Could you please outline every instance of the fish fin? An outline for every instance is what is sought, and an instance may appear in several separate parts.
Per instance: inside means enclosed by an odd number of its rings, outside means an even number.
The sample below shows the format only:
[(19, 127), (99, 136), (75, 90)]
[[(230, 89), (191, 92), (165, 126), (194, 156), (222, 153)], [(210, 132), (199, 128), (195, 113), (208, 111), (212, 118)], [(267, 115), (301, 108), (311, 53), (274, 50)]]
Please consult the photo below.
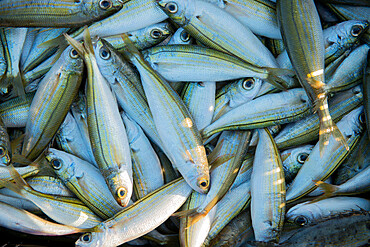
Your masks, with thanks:
[(213, 160), (212, 164), (211, 161), (209, 164), (210, 168), (210, 172), (212, 171), (221, 165), (225, 163), (235, 157), (236, 156), (232, 155), (228, 154), (230, 155), (223, 155), (218, 157), (214, 160)]
[(310, 203), (316, 202), (321, 200), (326, 199), (335, 195), (335, 193), (338, 189), (338, 186), (323, 182), (324, 181), (313, 180), (317, 186), (323, 190), (324, 194), (311, 201)]
[(89, 30), (87, 26), (85, 26), (83, 35), (84, 37), (84, 42), (83, 44), (87, 53), (90, 54), (94, 55), (95, 57), (95, 55), (92, 42), (91, 36)]
[(209, 213), (207, 212), (200, 212), (202, 213), (197, 213), (193, 215), (189, 215), (187, 221), (187, 227), (185, 228), (188, 228), (202, 219)]
[(194, 209), (185, 210), (177, 212), (173, 214), (172, 215), (172, 216), (177, 217), (183, 218), (184, 217), (188, 217), (192, 215), (195, 215), (197, 212), (197, 208), (192, 208)]
[(25, 136), (25, 134), (23, 134), (21, 135), (15, 139), (11, 141), (10, 146), (11, 144), (12, 155), (14, 155), (17, 153), (14, 153), (16, 149), (17, 150), (20, 149), (21, 151), (23, 141)]
[[(129, 38), (129, 37), (126, 33), (122, 33), (124, 34), (121, 34), (121, 37), (126, 46), (125, 47), (124, 49), (123, 56), (128, 59), (131, 60), (134, 58), (139, 61), (145, 61), (144, 57)], [(148, 65), (149, 67), (149, 64)]]
[(227, 112), (230, 108), (229, 103), (230, 105), (230, 100), (228, 103), (223, 105), (216, 115), (213, 115), (212, 122), (216, 121), (218, 119)]
[(341, 132), (340, 131), (337, 126), (331, 118), (328, 107), (327, 99), (325, 98), (324, 100), (317, 105), (320, 121), (319, 140), (319, 144), (320, 156), (321, 158), (323, 154), (325, 149), (328, 146), (329, 142), (329, 138), (332, 134), (336, 141), (341, 143), (346, 149), (348, 152), (349, 148), (349, 147)]
[(60, 57), (67, 46), (63, 47), (59, 47), (59, 48), (55, 53), (55, 55), (52, 61), (51, 60), (51, 65), (53, 65)]
[(19, 154), (13, 154), (12, 158), (12, 162), (15, 163), (23, 165), (28, 165), (32, 164), (32, 161), (28, 159), (23, 155)]
[(25, 97), (25, 92), (22, 77), (19, 71), (18, 71), (16, 75), (10, 74), (6, 74), (1, 83), (3, 85), (11, 85), (13, 86), (13, 90), (15, 94), (15, 95), (21, 97), (24, 101)]
[(0, 179), (0, 185), (1, 185), (9, 189), (18, 194), (23, 196), (22, 190), (26, 187), (32, 188), (28, 185), (28, 184), (21, 176), (16, 170), (12, 164), (7, 167), (7, 169), (11, 176), (11, 177), (14, 181), (14, 183), (11, 182), (4, 179)]
[(63, 35), (60, 35), (55, 38), (48, 40), (38, 45), (37, 48), (44, 48), (62, 47), (66, 47), (68, 44), (65, 39)]
[(264, 68), (267, 70), (268, 74), (267, 78), (265, 80), (269, 83), (273, 85), (277, 88), (282, 90), (286, 90), (288, 87), (288, 82), (284, 79), (280, 77), (283, 76), (290, 76), (294, 75), (294, 72), (293, 71), (288, 69), (274, 68), (266, 68), (268, 67)]
[(84, 55), (86, 52), (83, 45), (78, 41), (72, 38), (72, 37), (65, 33), (66, 34), (63, 34), (68, 43), (75, 49), (82, 58), (84, 58)]
[(212, 163), (218, 158), (218, 154), (219, 154), (222, 148), (224, 141), (224, 140), (223, 138), (220, 142), (219, 140), (216, 146), (213, 151), (209, 154), (207, 158), (208, 158), (208, 162), (211, 163)]

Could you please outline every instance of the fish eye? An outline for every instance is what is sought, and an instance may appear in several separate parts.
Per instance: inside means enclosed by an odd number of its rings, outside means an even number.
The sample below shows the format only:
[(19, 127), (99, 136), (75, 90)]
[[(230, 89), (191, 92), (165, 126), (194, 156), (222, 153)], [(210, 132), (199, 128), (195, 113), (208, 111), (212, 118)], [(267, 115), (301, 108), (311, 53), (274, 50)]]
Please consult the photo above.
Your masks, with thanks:
[(308, 154), (306, 153), (300, 153), (297, 158), (297, 161), (301, 164), (303, 164), (306, 160), (308, 156)]
[(5, 148), (2, 146), (0, 146), (0, 157), (3, 157), (4, 156), (6, 152), (5, 153)]
[(92, 238), (91, 233), (87, 233), (83, 235), (80, 237), (80, 240), (83, 242), (87, 242), (85, 243), (91, 242)]
[(355, 25), (351, 30), (351, 35), (355, 37), (359, 36), (361, 33), (363, 29), (363, 27), (359, 25)]
[(204, 82), (198, 82), (197, 85), (201, 87), (204, 87), (205, 86)]
[(304, 216), (297, 216), (294, 220), (295, 223), (302, 226), (306, 225), (308, 222), (307, 218)]
[(253, 78), (248, 78), (244, 80), (242, 84), (243, 89), (248, 90), (250, 90), (254, 88), (255, 82)]
[(73, 49), (71, 49), (70, 53), (70, 57), (74, 59), (78, 57), (79, 56), (77, 50)]
[(57, 170), (59, 170), (62, 166), (62, 164), (60, 160), (58, 159), (53, 159), (51, 162), (52, 167)]
[(100, 8), (104, 10), (109, 9), (111, 6), (112, 8), (112, 2), (107, 0), (101, 0), (99, 3)]
[(177, 13), (178, 9), (178, 8), (177, 4), (173, 2), (170, 2), (165, 5), (165, 9), (169, 12), (173, 14)]
[(118, 198), (124, 198), (126, 196), (127, 192), (127, 191), (124, 187), (120, 187), (117, 191), (117, 194)]
[(190, 36), (184, 29), (180, 34), (180, 39), (184, 42), (188, 42), (190, 40)]
[(204, 190), (208, 188), (209, 184), (209, 183), (208, 179), (205, 179), (203, 178), (198, 181), (198, 186), (202, 189)]
[(365, 114), (363, 112), (362, 114), (360, 114), (358, 119), (360, 120), (358, 121), (362, 124), (365, 124), (366, 120), (365, 118)]
[(100, 53), (100, 57), (104, 59), (105, 60), (109, 59), (111, 54), (110, 53), (106, 48), (102, 47), (99, 52)]
[(150, 33), (150, 36), (155, 39), (157, 39), (161, 37), (162, 37), (162, 33), (161, 31), (157, 29), (153, 29)]

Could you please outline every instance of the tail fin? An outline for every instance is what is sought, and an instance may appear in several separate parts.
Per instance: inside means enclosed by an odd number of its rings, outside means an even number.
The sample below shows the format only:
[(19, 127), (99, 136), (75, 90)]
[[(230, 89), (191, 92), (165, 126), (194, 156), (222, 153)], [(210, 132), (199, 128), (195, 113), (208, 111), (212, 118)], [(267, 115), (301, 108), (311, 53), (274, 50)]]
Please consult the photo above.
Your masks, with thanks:
[(22, 97), (20, 98), (25, 99), (25, 92), (22, 78), (19, 70), (14, 72), (17, 74), (12, 74), (6, 73), (4, 78), (2, 79), (4, 80), (0, 83), (3, 85), (10, 85), (10, 83), (13, 87), (13, 90), (17, 96)]
[(318, 112), (320, 120), (319, 142), (320, 157), (322, 157), (324, 151), (326, 147), (329, 143), (329, 138), (332, 134), (336, 141), (341, 143), (346, 149), (348, 151), (349, 149), (348, 145), (342, 134), (336, 125), (331, 118), (328, 107), (327, 99), (326, 98), (322, 101), (319, 102), (317, 106), (318, 108)]
[(186, 210), (175, 212), (177, 213), (172, 214), (172, 216), (177, 217), (183, 218), (184, 217), (188, 217), (197, 213), (197, 208), (193, 208), (193, 209)]
[(53, 39), (48, 40), (40, 44), (39, 44), (37, 48), (49, 48), (58, 47), (62, 50), (64, 50), (63, 48), (67, 47), (68, 45), (68, 44), (65, 39), (63, 35), (61, 35)]
[(264, 68), (267, 70), (268, 74), (267, 79), (265, 79), (267, 82), (273, 85), (277, 88), (282, 90), (286, 90), (287, 89), (289, 84), (287, 80), (280, 77), (289, 76), (293, 76), (294, 74), (294, 72), (290, 70), (286, 69), (276, 68)]
[(175, 216), (183, 218), (187, 217), (187, 224), (186, 228), (190, 227), (191, 226), (200, 220), (207, 215), (208, 212), (201, 213), (197, 212), (197, 209), (199, 208), (195, 208), (187, 210), (186, 210), (175, 213), (171, 216)]
[(81, 43), (74, 39), (70, 36), (67, 34), (63, 34), (68, 43), (77, 51), (82, 58), (84, 58), (85, 51), (84, 47)]
[(9, 165), (7, 168), (10, 174), (14, 181), (14, 183), (11, 182), (4, 179), (0, 179), (0, 186), (5, 187), (9, 189), (22, 196), (23, 196), (22, 190), (23, 192), (24, 188), (25, 187), (29, 187), (31, 188), (28, 184), (21, 176), (16, 170), (13, 165)]
[(144, 58), (141, 53), (136, 47), (133, 43), (129, 38), (129, 36), (125, 33), (124, 32), (121, 36), (123, 41), (124, 42), (126, 46), (125, 46), (123, 54), (125, 58), (133, 62), (132, 60), (134, 59), (142, 63), (145, 63), (145, 65), (149, 66), (149, 65)]
[(87, 27), (85, 27), (83, 35), (84, 35), (84, 40), (83, 44), (73, 38), (67, 34), (64, 34), (64, 36), (67, 41), (79, 54), (85, 61), (86, 62), (88, 62), (87, 57), (88, 56), (95, 56), (95, 55), (91, 38), (90, 33)]
[(312, 182), (315, 182), (318, 187), (319, 187), (323, 190), (324, 194), (318, 197), (310, 203), (315, 202), (331, 197), (336, 195), (336, 191), (338, 190), (338, 186), (326, 183), (322, 181), (319, 181), (315, 180)]

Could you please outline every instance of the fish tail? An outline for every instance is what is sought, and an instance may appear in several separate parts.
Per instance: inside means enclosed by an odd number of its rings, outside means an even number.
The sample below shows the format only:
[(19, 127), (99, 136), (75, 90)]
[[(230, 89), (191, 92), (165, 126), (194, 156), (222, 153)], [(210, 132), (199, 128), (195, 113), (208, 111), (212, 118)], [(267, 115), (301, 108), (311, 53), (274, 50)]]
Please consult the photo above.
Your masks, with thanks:
[(0, 185), (9, 189), (18, 194), (23, 196), (22, 190), (23, 191), (25, 187), (30, 187), (28, 184), (21, 176), (16, 170), (12, 164), (7, 167), (7, 168), (11, 176), (11, 177), (14, 181), (14, 183), (11, 182), (4, 179), (1, 179), (0, 181)]
[(281, 77), (292, 76), (294, 75), (293, 71), (287, 69), (275, 68), (264, 68), (267, 70), (268, 74), (267, 78), (266, 79), (267, 82), (273, 85), (277, 88), (282, 90), (286, 90), (288, 87), (288, 80)]
[(82, 58), (84, 58), (85, 53), (87, 53), (83, 45), (78, 41), (73, 38), (67, 34), (65, 34), (67, 33), (63, 34), (68, 43), (75, 49)]
[(23, 99), (25, 99), (25, 92), (23, 82), (21, 75), (21, 74), (18, 69), (14, 74), (8, 74), (4, 77), (2, 82), (0, 83), (3, 85), (12, 85), (13, 87), (14, 94), (22, 98)]
[(125, 58), (128, 58), (129, 60), (133, 60), (131, 59), (134, 58), (139, 61), (145, 61), (145, 60), (141, 53), (136, 47), (133, 43), (129, 38), (129, 37), (126, 33), (122, 33), (124, 34), (121, 34), (121, 37), (126, 46), (125, 47), (123, 54)]
[(332, 134), (336, 141), (341, 143), (346, 149), (348, 152), (349, 148), (348, 145), (342, 134), (332, 119), (329, 112), (328, 105), (326, 97), (324, 100), (317, 104), (317, 108), (320, 120), (319, 140), (319, 144), (320, 156), (322, 157), (324, 150), (329, 143), (329, 138)]
[(48, 40), (38, 45), (37, 48), (49, 48), (60, 47), (58, 48), (66, 47), (68, 46), (68, 42), (67, 44), (66, 40), (63, 35), (59, 35), (59, 36), (53, 39)]
[(315, 180), (312, 182), (315, 182), (317, 186), (323, 190), (324, 194), (318, 197), (311, 202), (316, 202), (324, 199), (329, 198), (336, 195), (336, 191), (338, 190), (338, 186), (323, 182), (324, 181), (319, 181)]
[(177, 212), (173, 214), (172, 215), (172, 216), (177, 217), (184, 218), (182, 217), (187, 217), (193, 215), (197, 213), (197, 208), (192, 208), (194, 209), (185, 210)]
[(83, 44), (87, 53), (90, 54), (94, 55), (95, 57), (95, 55), (92, 42), (91, 36), (89, 31), (87, 27), (88, 26), (85, 26), (83, 35), (84, 37), (84, 42)]

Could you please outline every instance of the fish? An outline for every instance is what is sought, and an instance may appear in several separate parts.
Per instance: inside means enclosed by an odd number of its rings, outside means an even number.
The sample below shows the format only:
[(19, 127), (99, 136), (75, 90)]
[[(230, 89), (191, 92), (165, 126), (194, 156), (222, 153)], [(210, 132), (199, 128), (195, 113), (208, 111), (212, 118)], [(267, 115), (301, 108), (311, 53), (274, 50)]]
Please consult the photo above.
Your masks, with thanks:
[(63, 225), (51, 222), (44, 219), (34, 214), (30, 213), (25, 210), (19, 209), (2, 202), (0, 202), (0, 206), (2, 214), (0, 224), (3, 227), (14, 230), (20, 232), (36, 235), (45, 236), (60, 236), (73, 234), (77, 233), (84, 232), (84, 229), (81, 229), (70, 226)]
[(87, 120), (89, 136), (95, 160), (99, 167), (113, 196), (121, 206), (127, 206), (133, 191), (132, 176), (132, 166), (129, 145), (125, 128), (119, 113), (118, 105), (106, 80), (101, 73), (97, 64), (94, 49), (88, 29), (86, 29), (83, 45), (69, 36), (65, 35), (66, 39), (71, 43), (81, 57), (83, 57), (87, 67), (88, 75), (86, 90)]
[(277, 146), (268, 130), (266, 129), (258, 129), (259, 139), (256, 149), (251, 177), (251, 216), (253, 229), (256, 241), (271, 242), (278, 242), (284, 221), (286, 200), (285, 199), (286, 194), (284, 174), (282, 162)]
[[(84, 65), (76, 50), (69, 46), (62, 54), (56, 63), (40, 83), (39, 87), (32, 101), (26, 125), (26, 130), (24, 142), (22, 150), (22, 155), (31, 160), (36, 159), (45, 149), (56, 133), (59, 127), (62, 123), (78, 91), (78, 89), (82, 81), (82, 76)], [(44, 102), (49, 102), (48, 104), (44, 104)]]
[(332, 135), (338, 140), (349, 150), (349, 148), (343, 136), (332, 119), (328, 108), (326, 87), (324, 73), (325, 64), (324, 63), (324, 48), (322, 28), (317, 10), (313, 0), (303, 1), (301, 0), (287, 1), (282, 0), (277, 3), (277, 10), (280, 27), (284, 43), (300, 83), (306, 92), (314, 106), (314, 110), (318, 113), (320, 120), (319, 140), (321, 153), (322, 156), (325, 148), (329, 143), (329, 137)]
[(216, 81), (209, 81), (207, 82), (190, 82), (186, 84), (182, 90), (181, 97), (188, 108), (190, 113), (194, 119), (194, 123), (200, 131), (210, 124), (212, 121), (215, 107)]
[[(56, 0), (49, 1), (41, 0), (26, 2), (19, 0), (14, 1), (10, 0), (1, 1), (0, 8), (0, 26), (11, 27), (65, 27), (82, 26), (93, 22), (108, 16), (119, 10), (128, 0), (97, 0), (77, 1), (77, 2), (68, 0), (54, 1)], [(42, 8), (43, 12), (40, 12), (40, 8)]]
[(240, 105), (248, 102), (254, 99), (258, 94), (263, 83), (262, 79), (254, 78), (243, 78), (232, 83), (228, 83), (217, 92), (216, 97), (213, 121), (217, 120), (219, 118), (224, 114), (234, 108)]
[(179, 171), (192, 188), (200, 193), (207, 193), (210, 185), (209, 170), (205, 149), (202, 142), (200, 134), (187, 108), (179, 96), (168, 84), (168, 82), (161, 78), (145, 60), (141, 53), (133, 46), (127, 36), (123, 36), (124, 42), (128, 45), (129, 51), (127, 55), (139, 71), (141, 79), (150, 110), (152, 113), (154, 122), (167, 154), (171, 162)]
[(12, 151), (9, 137), (6, 126), (5, 125), (2, 119), (0, 117), (0, 165), (9, 165), (12, 161)]
[(50, 195), (39, 192), (33, 189), (16, 171), (12, 166), (11, 168), (11, 173), (15, 181), (15, 185), (9, 182), (4, 181), (0, 181), (1, 184), (36, 204), (47, 216), (59, 223), (62, 224), (79, 228), (83, 229), (87, 229), (95, 226), (101, 222), (102, 220), (98, 217), (86, 206), (80, 201), (76, 198), (70, 198)]
[(208, 0), (206, 1), (215, 4), (219, 7), (232, 15), (240, 22), (244, 25), (251, 29), (252, 32), (258, 35), (267, 37), (273, 39), (278, 40), (282, 38), (278, 24), (276, 12), (276, 5), (270, 1), (266, 0), (251, 1), (251, 0), (244, 1), (238, 0), (229, 0), (225, 1), (217, 0)]
[[(183, 178), (179, 178), (150, 193), (130, 206), (127, 207), (113, 217), (103, 222), (81, 236), (76, 242), (76, 246), (81, 247), (87, 246), (106, 247), (113, 247), (139, 237), (149, 232), (157, 227), (161, 224), (178, 209), (182, 206), (190, 195), (192, 189)], [(139, 229), (136, 231), (132, 231), (132, 229)]]
[(4, 55), (6, 59), (7, 63), (7, 69), (5, 74), (1, 82), (1, 87), (6, 87), (10, 85), (13, 87), (13, 93), (17, 96), (24, 98), (25, 95), (23, 83), (19, 66), (20, 64), (21, 55), (24, 43), (26, 38), (27, 32), (27, 28), (6, 28), (8, 29), (3, 29), (0, 33), (1, 40), (3, 44), (4, 48)]
[(50, 148), (46, 154), (46, 158), (49, 164), (55, 173), (74, 194), (89, 208), (102, 219), (107, 219), (113, 216), (121, 210), (122, 208), (115, 199), (113, 195), (111, 194), (102, 174), (100, 173), (98, 169), (91, 164), (75, 156), (56, 149)]
[[(317, 186), (314, 181), (325, 180), (332, 174), (349, 153), (345, 147), (340, 142), (332, 140), (332, 144), (327, 146), (329, 152), (325, 152), (322, 157), (320, 153), (320, 143), (316, 144), (287, 191), (286, 199), (288, 203), (296, 200), (316, 189)], [(349, 113), (338, 122), (338, 124), (341, 130), (345, 135), (346, 141), (351, 148), (353, 147), (355, 143), (359, 141), (359, 138), (363, 128), (358, 118), (361, 114), (363, 110), (362, 105)]]
[[(172, 82), (181, 81), (193, 82), (206, 81), (220, 81), (244, 78), (245, 77), (256, 77), (264, 80), (274, 85), (280, 81), (279, 75), (287, 73), (274, 68), (264, 68), (255, 66), (233, 56), (210, 48), (193, 45), (169, 45), (165, 46), (159, 46), (148, 49), (143, 52), (144, 57), (157, 72), (167, 80)], [(194, 73), (195, 69), (198, 73)]]
[(236, 130), (260, 128), (286, 123), (293, 122), (308, 115), (310, 112), (310, 105), (309, 100), (303, 89), (297, 88), (274, 94), (268, 94), (250, 101), (235, 108), (226, 113), (221, 117), (205, 128), (202, 132), (203, 137), (206, 138), (214, 134), (224, 130)]
[(311, 225), (316, 223), (320, 221), (325, 218), (347, 212), (352, 211), (358, 211), (363, 210), (368, 211), (370, 208), (370, 201), (366, 199), (362, 198), (354, 197), (347, 197), (343, 196), (339, 197), (330, 198), (314, 202), (310, 201), (303, 203), (298, 204), (288, 210), (286, 217), (286, 222), (300, 226)]
[(164, 177), (162, 171), (162, 167), (159, 159), (150, 142), (139, 125), (133, 120), (123, 112), (122, 112), (121, 116), (125, 125), (130, 146), (131, 152), (131, 156), (133, 167), (133, 177), (134, 189), (137, 200), (141, 198), (158, 188), (164, 185)]
[[(280, 150), (297, 145), (306, 144), (312, 141), (317, 140), (317, 132), (319, 129), (319, 118), (316, 114), (312, 114), (302, 119), (292, 123), (287, 124), (275, 138), (275, 140)], [(329, 106), (332, 118), (336, 122), (340, 120), (343, 116), (351, 111), (357, 107), (360, 106), (363, 98), (363, 94), (361, 88), (357, 86), (353, 88), (338, 94), (333, 97), (329, 102)]]

